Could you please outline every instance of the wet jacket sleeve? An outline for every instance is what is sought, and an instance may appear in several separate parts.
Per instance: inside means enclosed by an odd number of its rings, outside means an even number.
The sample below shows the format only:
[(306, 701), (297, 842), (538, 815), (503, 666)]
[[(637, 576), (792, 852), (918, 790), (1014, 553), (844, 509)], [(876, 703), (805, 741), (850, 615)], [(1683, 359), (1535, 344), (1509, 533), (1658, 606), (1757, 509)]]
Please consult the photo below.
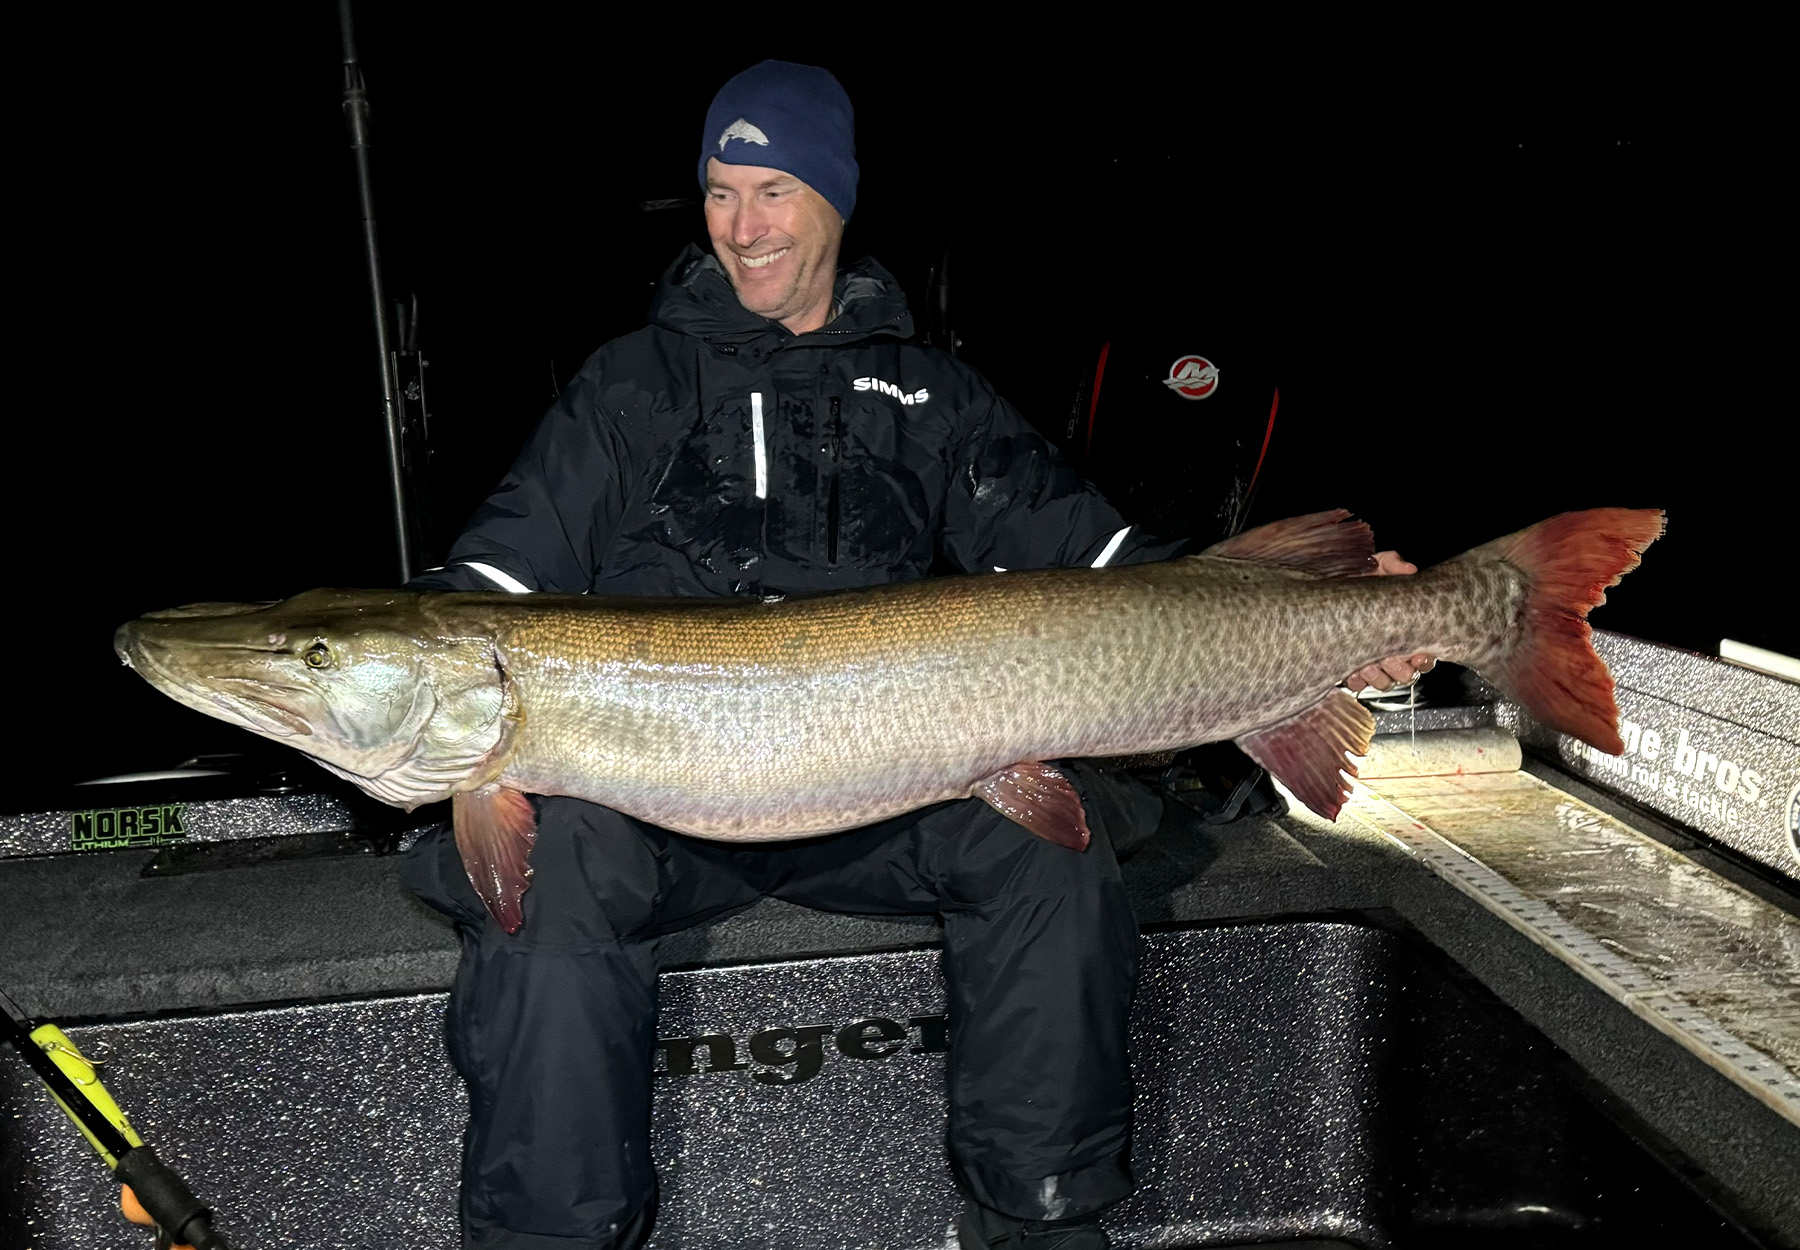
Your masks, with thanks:
[(616, 520), (623, 505), (623, 478), (628, 454), (613, 423), (603, 418), (596, 399), (600, 386), (599, 369), (591, 362), (545, 415), (494, 492), (480, 506), (451, 549), (442, 568), (423, 573), (407, 584), (413, 590), (493, 590), (583, 593), (590, 589), (609, 524)]
[(958, 452), (955, 480), (951, 483), (940, 545), (944, 556), (960, 569), (971, 572), (1050, 567), (1099, 566), (1154, 561), (1180, 554), (1187, 544), (1162, 540), (1131, 525), (1006, 401), (988, 390), (983, 396), (984, 411), (972, 414), (968, 437)]

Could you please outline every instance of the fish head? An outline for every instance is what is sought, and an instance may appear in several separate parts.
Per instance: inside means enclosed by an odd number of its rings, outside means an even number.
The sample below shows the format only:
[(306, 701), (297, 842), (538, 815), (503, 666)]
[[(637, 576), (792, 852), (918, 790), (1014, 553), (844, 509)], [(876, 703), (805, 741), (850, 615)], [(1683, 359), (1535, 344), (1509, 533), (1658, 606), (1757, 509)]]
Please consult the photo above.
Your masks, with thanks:
[(161, 691), (185, 706), (296, 748), (383, 801), (410, 808), (483, 783), (481, 767), (509, 737), (515, 707), (490, 635), (441, 628), (425, 606), (433, 596), (401, 592), (314, 590), (277, 603), (205, 603), (154, 613), (119, 627), (114, 648), (123, 661)]

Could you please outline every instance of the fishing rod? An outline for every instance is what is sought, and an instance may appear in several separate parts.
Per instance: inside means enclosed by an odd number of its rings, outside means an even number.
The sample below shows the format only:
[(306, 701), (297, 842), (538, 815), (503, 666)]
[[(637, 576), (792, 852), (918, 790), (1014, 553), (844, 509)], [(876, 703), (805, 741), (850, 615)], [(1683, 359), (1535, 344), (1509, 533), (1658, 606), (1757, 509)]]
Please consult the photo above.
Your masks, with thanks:
[(168, 1245), (170, 1239), (199, 1250), (232, 1250), (227, 1242), (212, 1226), (211, 1211), (193, 1195), (179, 1175), (158, 1159), (151, 1147), (144, 1143), (99, 1079), (94, 1066), (53, 1022), (33, 1022), (5, 992), (0, 990), (0, 1029), (118, 1179), (159, 1228), (158, 1246)]
[(339, 0), (340, 35), (343, 53), (344, 97), (343, 107), (355, 160), (364, 250), (364, 262), (370, 286), (380, 368), (389, 495), (401, 583), (410, 580), (417, 570), (413, 520), (409, 507), (402, 396), (387, 310), (387, 300), (377, 239), (370, 162), (368, 93), (356, 52), (351, 0)]

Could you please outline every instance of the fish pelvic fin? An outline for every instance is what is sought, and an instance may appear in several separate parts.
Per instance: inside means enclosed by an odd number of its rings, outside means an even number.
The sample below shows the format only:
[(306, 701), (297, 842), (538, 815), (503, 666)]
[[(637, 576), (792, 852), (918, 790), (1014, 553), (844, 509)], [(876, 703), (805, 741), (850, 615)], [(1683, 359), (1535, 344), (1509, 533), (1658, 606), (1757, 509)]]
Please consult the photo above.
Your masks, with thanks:
[(1032, 761), (1012, 764), (975, 784), (972, 793), (1005, 817), (1045, 840), (1078, 852), (1085, 851), (1091, 836), (1081, 799), (1064, 773), (1048, 763)]
[(529, 856), (535, 841), (537, 822), (535, 808), (525, 794), (491, 784), (471, 792), (456, 793), (453, 798), (454, 835), (468, 877), (490, 914), (506, 933), (515, 933), (523, 925), (522, 897), (530, 882)]
[(1527, 595), (1513, 629), (1494, 655), (1471, 661), (1482, 676), (1545, 723), (1614, 756), (1623, 752), (1612, 675), (1592, 646), (1588, 612), (1605, 602), (1605, 591), (1640, 563), (1641, 553), (1665, 531), (1665, 514), (1659, 509), (1605, 508), (1562, 514), (1468, 552), (1461, 559), (1499, 558), (1517, 569), (1527, 581)]
[(1354, 519), (1348, 510), (1337, 509), (1277, 521), (1237, 534), (1201, 552), (1200, 556), (1229, 558), (1254, 563), (1273, 565), (1325, 578), (1355, 576), (1373, 573), (1376, 569), (1372, 531), (1366, 522)]
[(1311, 810), (1328, 820), (1334, 820), (1350, 793), (1349, 777), (1358, 776), (1356, 764), (1345, 755), (1367, 756), (1375, 725), (1374, 716), (1344, 689), (1335, 689), (1315, 704), (1278, 723), (1235, 739), (1238, 746), (1286, 787)]

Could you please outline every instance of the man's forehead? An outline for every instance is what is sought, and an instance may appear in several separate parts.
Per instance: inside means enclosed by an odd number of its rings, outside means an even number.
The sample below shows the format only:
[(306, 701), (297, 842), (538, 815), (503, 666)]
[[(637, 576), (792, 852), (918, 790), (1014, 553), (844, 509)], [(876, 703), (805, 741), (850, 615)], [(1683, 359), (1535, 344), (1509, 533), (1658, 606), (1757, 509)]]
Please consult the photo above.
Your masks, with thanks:
[(758, 189), (768, 188), (778, 184), (807, 186), (803, 180), (786, 171), (764, 166), (729, 164), (712, 157), (707, 164), (707, 183), (709, 187), (716, 186), (732, 189), (747, 187)]

